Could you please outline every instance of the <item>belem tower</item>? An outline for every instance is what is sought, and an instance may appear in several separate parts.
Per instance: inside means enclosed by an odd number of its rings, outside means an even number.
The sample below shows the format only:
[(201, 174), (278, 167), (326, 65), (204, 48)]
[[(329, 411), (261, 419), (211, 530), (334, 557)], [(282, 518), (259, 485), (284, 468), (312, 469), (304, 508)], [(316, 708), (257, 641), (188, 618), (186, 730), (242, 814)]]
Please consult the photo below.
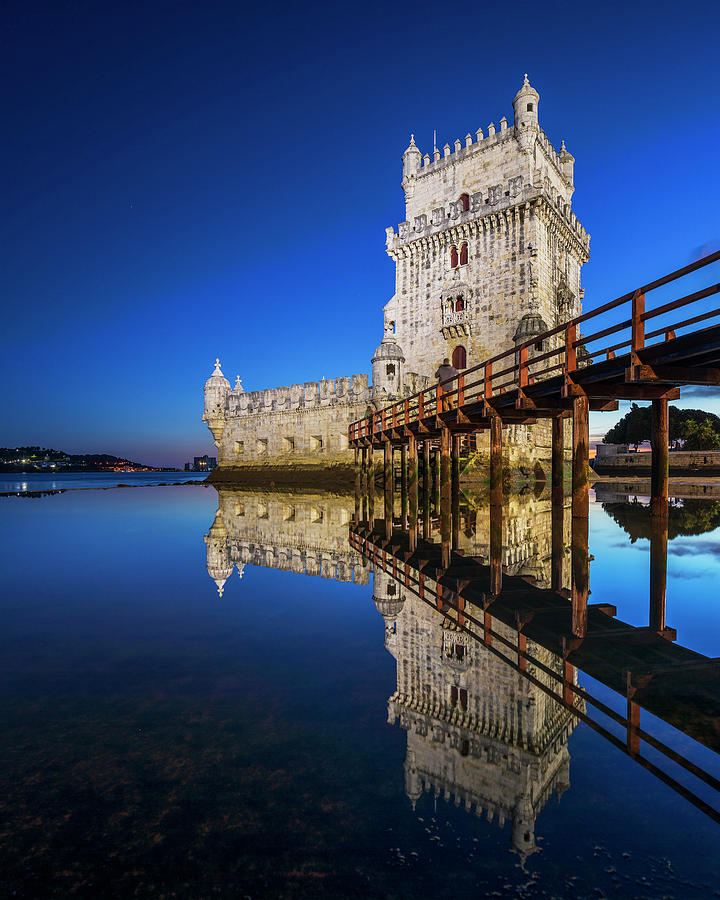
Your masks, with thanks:
[[(539, 95), (526, 78), (513, 100), (513, 125), (503, 115), (499, 121), (424, 155), (412, 138), (402, 157), (405, 221), (386, 229), (386, 250), (395, 265), (395, 293), (384, 306), (384, 337), (372, 356), (372, 385), (366, 373), (245, 393), (239, 376), (233, 389), (221, 371), (219, 361), (205, 385), (204, 417), (218, 448), (217, 478), (231, 478), (236, 474), (292, 467), (296, 471), (348, 466), (353, 458), (347, 444), (347, 426), (374, 409), (433, 384), (436, 367), (448, 356), (457, 369), (466, 369), (581, 313), (581, 266), (589, 259), (589, 237), (572, 210), (574, 157), (562, 146), (557, 152), (538, 122)], [(546, 425), (510, 426), (509, 452), (533, 458), (545, 456)]]

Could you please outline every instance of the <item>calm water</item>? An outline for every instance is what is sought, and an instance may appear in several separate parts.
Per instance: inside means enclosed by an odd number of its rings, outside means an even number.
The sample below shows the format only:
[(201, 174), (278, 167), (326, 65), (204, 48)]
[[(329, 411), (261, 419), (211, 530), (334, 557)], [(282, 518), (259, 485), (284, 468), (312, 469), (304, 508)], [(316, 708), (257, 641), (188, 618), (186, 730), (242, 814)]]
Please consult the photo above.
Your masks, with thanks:
[(203, 481), (207, 476), (204, 472), (114, 472), (62, 473), (0, 474), (0, 493), (13, 492), (40, 492), (95, 488), (114, 488), (118, 486), (169, 485), (179, 482)]
[[(393, 585), (347, 544), (354, 498), (337, 495), (230, 492), (189, 485), (175, 487), (72, 491), (39, 499), (0, 498), (2, 565), (0, 859), (0, 895), (22, 897), (416, 897), (701, 898), (718, 896), (716, 849), (720, 826), (540, 692), (479, 645), (469, 645), (443, 627), (442, 617)], [(676, 502), (669, 546), (667, 623), (677, 628), (678, 644), (718, 657), (720, 506), (714, 502)], [(615, 602), (619, 618), (632, 625), (647, 625), (648, 513), (641, 503), (616, 502), (590, 507), (591, 603)], [(549, 565), (550, 502), (532, 494), (507, 502), (505, 550), (507, 565), (544, 583)], [(466, 684), (471, 708), (488, 710), (483, 723), (465, 728), (452, 712), (409, 700), (447, 695), (446, 684)], [(716, 756), (657, 719), (654, 732), (718, 776)], [(487, 510), (472, 500), (462, 539), (484, 555)], [(579, 673), (578, 682), (621, 709), (612, 692)], [(533, 738), (519, 741), (504, 726), (522, 712), (517, 730)]]

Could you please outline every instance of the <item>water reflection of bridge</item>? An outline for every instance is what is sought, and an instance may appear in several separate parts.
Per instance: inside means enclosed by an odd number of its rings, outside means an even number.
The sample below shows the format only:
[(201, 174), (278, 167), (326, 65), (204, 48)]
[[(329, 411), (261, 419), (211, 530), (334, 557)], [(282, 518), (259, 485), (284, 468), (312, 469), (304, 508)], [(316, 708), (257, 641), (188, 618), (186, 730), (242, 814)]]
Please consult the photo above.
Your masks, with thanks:
[[(533, 539), (548, 550), (537, 573), (509, 564), (512, 554), (506, 542), (514, 529), (507, 516), (512, 503), (490, 503), (484, 515), (488, 537), (486, 550), (481, 539), (469, 545), (464, 533), (469, 510), (462, 509), (456, 480), (447, 503), (442, 494), (432, 503), (432, 489), (422, 496), (416, 516), (410, 508), (406, 483), (396, 497), (392, 473), (384, 494), (383, 518), (375, 518), (375, 490), (356, 495), (357, 521), (351, 528), (350, 544), (370, 560), (375, 572), (385, 572), (406, 596), (413, 595), (475, 643), (583, 721), (719, 822), (720, 815), (706, 799), (707, 788), (720, 791), (720, 781), (642, 728), (639, 714), (644, 708), (712, 750), (720, 752), (720, 662), (675, 643), (676, 631), (665, 623), (668, 510), (658, 517), (646, 509), (645, 535), (651, 543), (648, 626), (637, 628), (618, 619), (613, 604), (588, 604), (588, 552), (586, 519), (578, 528), (560, 479), (550, 493), (545, 528), (540, 527)], [(624, 715), (578, 686), (574, 675), (579, 669), (625, 698)], [(670, 772), (674, 764), (704, 784), (692, 791)], [(637, 517), (637, 505), (625, 504), (630, 522)], [(653, 762), (640, 749), (652, 747)], [(546, 653), (560, 665), (548, 664)]]

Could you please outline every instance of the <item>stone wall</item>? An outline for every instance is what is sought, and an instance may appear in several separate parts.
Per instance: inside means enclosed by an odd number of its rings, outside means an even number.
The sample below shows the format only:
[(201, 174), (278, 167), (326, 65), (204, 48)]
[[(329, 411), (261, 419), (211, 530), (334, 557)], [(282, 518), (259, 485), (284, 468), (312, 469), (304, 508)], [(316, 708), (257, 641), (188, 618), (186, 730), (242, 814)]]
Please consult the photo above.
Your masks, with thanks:
[[(700, 476), (715, 477), (720, 476), (720, 450), (713, 451), (671, 451), (669, 455), (669, 470), (671, 475), (680, 476)], [(597, 457), (594, 464), (594, 470), (598, 475), (639, 476), (646, 476), (650, 475), (652, 452), (620, 452), (613, 454), (604, 454)]]

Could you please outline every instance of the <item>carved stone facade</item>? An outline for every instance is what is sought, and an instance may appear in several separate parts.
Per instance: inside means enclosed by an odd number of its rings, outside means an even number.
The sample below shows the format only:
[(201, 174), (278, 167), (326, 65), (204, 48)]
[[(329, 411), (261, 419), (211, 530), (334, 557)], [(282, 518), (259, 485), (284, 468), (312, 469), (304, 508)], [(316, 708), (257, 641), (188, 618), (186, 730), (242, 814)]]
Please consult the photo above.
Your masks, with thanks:
[[(384, 309), (384, 338), (372, 357), (372, 388), (365, 374), (245, 393), (239, 379), (233, 390), (217, 366), (205, 387), (205, 420), (216, 442), (220, 469), (270, 466), (319, 467), (352, 462), (346, 439), (347, 426), (375, 407), (428, 386), (444, 357), (454, 358), (458, 368), (470, 367), (581, 312), (580, 269), (589, 256), (589, 237), (571, 209), (574, 159), (563, 146), (557, 153), (538, 123), (539, 95), (526, 79), (513, 101), (514, 125), (501, 118), (499, 130), (491, 123), (486, 137), (482, 130), (424, 156), (413, 140), (403, 155), (404, 222), (386, 230), (387, 252), (396, 264), (395, 293)], [(531, 447), (545, 442), (544, 428), (534, 425), (534, 431), (508, 434), (509, 441)]]
[(208, 575), (216, 582), (221, 597), (226, 582), (236, 568), (241, 579), (245, 565), (253, 565), (360, 584), (369, 584), (369, 565), (347, 544), (348, 524), (353, 512), (353, 497), (320, 492), (292, 493), (260, 491), (218, 490), (218, 507), (214, 521), (205, 537)]

